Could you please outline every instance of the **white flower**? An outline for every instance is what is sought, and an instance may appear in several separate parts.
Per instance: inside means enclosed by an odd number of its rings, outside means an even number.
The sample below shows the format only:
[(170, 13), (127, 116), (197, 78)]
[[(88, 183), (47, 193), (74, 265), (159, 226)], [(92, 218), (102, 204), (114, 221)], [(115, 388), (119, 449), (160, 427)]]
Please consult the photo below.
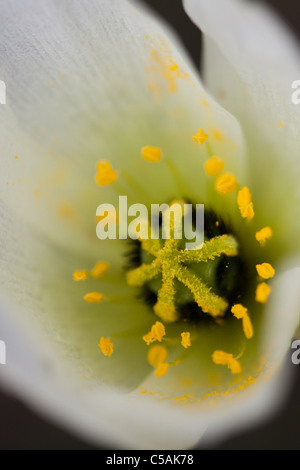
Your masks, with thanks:
[[(275, 406), (287, 382), (281, 364), (299, 320), (300, 295), (299, 242), (299, 108), (291, 103), (291, 83), (300, 76), (298, 46), (274, 16), (258, 5), (235, 0), (185, 0), (185, 9), (205, 34), (205, 78), (208, 87), (222, 107), (207, 93), (174, 36), (135, 3), (124, 0), (54, 1), (14, 0), (1, 5), (0, 34), (2, 44), (0, 74), (7, 87), (7, 104), (1, 107), (1, 172), (0, 176), (1, 216), (1, 289), (0, 335), (7, 345), (7, 366), (1, 366), (1, 382), (37, 409), (81, 435), (114, 446), (137, 448), (187, 448), (197, 443), (208, 426), (213, 439), (263, 416)], [(191, 327), (192, 346), (185, 323), (166, 325), (172, 363), (167, 375), (157, 378), (146, 361), (147, 347), (142, 339), (155, 319), (146, 303), (135, 297), (136, 288), (128, 286), (122, 267), (127, 246), (123, 240), (100, 242), (95, 235), (95, 212), (99, 202), (117, 202), (118, 192), (125, 188), (132, 202), (163, 203), (181, 197), (207, 205), (216, 215), (216, 222), (231, 226), (251, 276), (244, 296), (248, 309), (236, 302), (232, 309), (235, 319), (212, 329)], [(91, 267), (99, 260), (110, 263), (110, 270), (100, 279), (72, 282), (72, 271)], [(94, 183), (95, 163), (108, 159), (118, 178), (114, 184), (99, 187)], [(262, 279), (271, 265), (276, 269), (274, 280), (264, 282), (259, 303), (254, 297), (253, 286), (257, 281), (256, 265)], [(106, 298), (99, 307), (82, 301), (88, 285), (90, 291), (101, 289)], [(115, 338), (113, 355), (109, 343), (100, 347), (109, 357), (103, 357), (97, 345), (101, 336)], [(187, 355), (179, 365), (177, 351), (181, 346)], [(149, 155), (149, 145), (162, 150), (162, 162), (159, 153)], [(203, 168), (210, 155), (219, 157)], [(257, 234), (263, 228), (271, 227), (273, 232)], [(273, 291), (266, 305), (266, 288)], [(182, 342), (171, 346), (181, 333)], [(226, 176), (213, 180), (220, 170)], [(143, 148), (149, 161), (140, 157)], [(237, 182), (242, 189), (235, 195)], [(229, 361), (225, 352), (234, 354)], [(155, 308), (161, 318), (162, 308)]]

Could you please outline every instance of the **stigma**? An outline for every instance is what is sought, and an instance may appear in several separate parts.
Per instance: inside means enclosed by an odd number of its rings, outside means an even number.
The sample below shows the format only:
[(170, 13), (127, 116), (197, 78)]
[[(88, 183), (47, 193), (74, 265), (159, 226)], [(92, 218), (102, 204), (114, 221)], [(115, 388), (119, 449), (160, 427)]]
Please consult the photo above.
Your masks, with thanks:
[[(180, 240), (172, 239), (166, 241), (162, 244), (159, 240), (141, 240), (141, 247), (145, 254), (154, 257), (153, 261), (149, 263), (144, 263), (139, 267), (127, 273), (127, 281), (130, 286), (139, 287), (150, 282), (159, 276), (161, 277), (161, 286), (157, 292), (157, 301), (154, 307), (154, 311), (161, 320), (167, 323), (173, 323), (179, 320), (180, 317), (176, 303), (176, 296), (178, 289), (178, 283), (185, 287), (191, 299), (206, 313), (214, 317), (223, 316), (228, 306), (227, 300), (212, 291), (205, 281), (207, 276), (205, 266), (208, 263), (210, 273), (215, 270), (218, 263), (216, 261), (223, 255), (235, 257), (238, 253), (238, 247), (236, 239), (231, 235), (223, 235), (204, 242), (199, 250), (183, 250), (180, 246)], [(188, 266), (198, 267), (200, 265), (199, 277)], [(202, 277), (200, 274), (202, 270)]]
[[(157, 379), (163, 379), (173, 367), (185, 361), (192, 353), (199, 338), (200, 321), (209, 320), (207, 331), (221, 329), (227, 321), (232, 323), (242, 341), (242, 353), (236, 354), (220, 344), (211, 348), (208, 355), (214, 366), (227, 367), (232, 375), (242, 374), (241, 356), (254, 335), (254, 312), (248, 304), (249, 295), (245, 296), (241, 286), (248, 289), (248, 278), (253, 289), (252, 303), (266, 304), (272, 288), (265, 282), (276, 274), (272, 265), (264, 260), (250, 269), (244, 258), (245, 248), (236, 231), (231, 230), (223, 220), (230, 220), (225, 211), (227, 202), (233, 203), (240, 222), (246, 224), (255, 245), (259, 251), (274, 234), (268, 225), (262, 228), (255, 226), (255, 214), (251, 191), (247, 186), (240, 185), (236, 176), (225, 167), (225, 161), (209, 142), (209, 135), (200, 127), (197, 134), (191, 136), (207, 155), (201, 166), (216, 204), (212, 203), (204, 212), (205, 224), (200, 230), (197, 221), (197, 209), (200, 204), (185, 203), (181, 189), (182, 185), (178, 184), (178, 199), (172, 200), (171, 204), (157, 204), (160, 214), (149, 217), (148, 207), (144, 206), (142, 216), (129, 225), (135, 228), (134, 246), (136, 250), (134, 263), (127, 267), (125, 274), (127, 284), (137, 290), (139, 296), (151, 303), (151, 322), (140, 334), (141, 347), (146, 351), (145, 357), (147, 365)], [(178, 172), (163, 148), (146, 145), (138, 150), (139, 157), (158, 167), (166, 163), (177, 183)], [(118, 173), (106, 159), (97, 163), (96, 185), (108, 186), (125, 177), (125, 171), (118, 168)], [(73, 272), (73, 281), (78, 282), (91, 278), (102, 281), (109, 268), (108, 262), (100, 261), (91, 270), (79, 269)], [(118, 334), (107, 337), (101, 336), (98, 346), (104, 356), (110, 357), (118, 346)], [(87, 303), (104, 304), (114, 300), (99, 290), (86, 293), (83, 298)], [(119, 234), (129, 227), (128, 220), (117, 218), (115, 213), (112, 234), (119, 225)], [(180, 70), (176, 62), (170, 61), (167, 66), (168, 75), (179, 77)], [(225, 138), (221, 132), (209, 129), (209, 133), (217, 140)], [(119, 206), (127, 209), (127, 197), (119, 195)], [(185, 219), (191, 221), (190, 234), (183, 230)], [(127, 181), (131, 187), (136, 182), (127, 174)], [(213, 211), (217, 206), (222, 212), (222, 217)], [(120, 180), (113, 187), (119, 193)], [(195, 238), (196, 242), (192, 244), (186, 242)], [(101, 240), (110, 237), (102, 236), (97, 235)], [(168, 210), (159, 208), (168, 205)], [(189, 209), (192, 217), (188, 219)], [(136, 185), (139, 191), (142, 185)]]

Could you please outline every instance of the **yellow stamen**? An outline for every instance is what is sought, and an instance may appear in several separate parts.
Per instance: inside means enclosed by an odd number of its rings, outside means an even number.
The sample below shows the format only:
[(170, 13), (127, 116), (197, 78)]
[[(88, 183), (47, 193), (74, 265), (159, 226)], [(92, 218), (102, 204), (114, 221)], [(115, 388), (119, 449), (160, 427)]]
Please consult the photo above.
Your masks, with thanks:
[(235, 317), (235, 318), (240, 319), (242, 319), (243, 330), (246, 338), (251, 339), (253, 335), (253, 328), (251, 320), (249, 316), (247, 308), (240, 304), (235, 304), (231, 309), (231, 311)]
[(108, 271), (109, 267), (109, 263), (100, 261), (96, 263), (96, 264), (93, 268), (90, 273), (92, 277), (97, 278), (101, 277), (104, 273)]
[(104, 296), (102, 293), (96, 292), (92, 292), (88, 293), (83, 297), (86, 302), (91, 303), (100, 303), (102, 300)]
[(242, 372), (242, 368), (240, 363), (237, 359), (233, 358), (233, 360), (232, 358), (228, 364), (228, 367), (233, 375), (240, 374)]
[(249, 220), (253, 219), (254, 215), (255, 215), (253, 207), (252, 198), (249, 188), (245, 186), (238, 193), (237, 198), (237, 202), (241, 215), (243, 218), (247, 218)]
[(104, 160), (97, 163), (97, 173), (95, 176), (96, 183), (101, 186), (104, 186), (109, 185), (113, 183), (117, 180), (118, 176), (115, 170), (111, 167), (110, 163), (106, 160)]
[(258, 242), (262, 245), (264, 245), (266, 241), (267, 240), (271, 238), (273, 234), (272, 229), (268, 226), (267, 226), (256, 232), (255, 237)]
[(109, 338), (100, 337), (100, 342), (98, 345), (101, 351), (104, 355), (109, 357), (112, 355), (113, 351), (113, 344)]
[(237, 186), (237, 182), (236, 178), (232, 175), (228, 173), (225, 173), (218, 178), (215, 184), (216, 190), (221, 194), (225, 195), (229, 194), (235, 190)]
[(149, 162), (159, 162), (161, 159), (162, 150), (160, 148), (156, 147), (148, 146), (146, 146), (141, 149), (141, 156), (146, 160)]
[(240, 304), (235, 304), (231, 309), (231, 311), (235, 317), (235, 318), (240, 319), (242, 319), (248, 312), (247, 308), (246, 308)]
[(195, 141), (201, 145), (206, 141), (208, 140), (208, 135), (204, 133), (203, 129), (199, 129), (198, 134), (194, 135), (193, 138)]
[(163, 324), (160, 322), (158, 321), (152, 326), (151, 331), (155, 339), (161, 342), (163, 337), (164, 336), (166, 335), (165, 328)]
[(182, 332), (181, 335), (181, 344), (186, 350), (189, 347), (191, 347), (191, 342), (190, 333), (188, 332)]
[(73, 277), (74, 281), (78, 282), (79, 281), (83, 281), (87, 279), (87, 271), (85, 270), (76, 270), (75, 272), (74, 270)]
[(271, 287), (267, 284), (264, 282), (263, 282), (257, 285), (256, 292), (255, 300), (260, 303), (266, 303), (271, 292)]
[(267, 263), (257, 264), (256, 267), (257, 271), (260, 277), (264, 279), (268, 279), (273, 277), (275, 273), (275, 269), (273, 268), (271, 264)]
[(169, 368), (169, 364), (167, 363), (163, 363), (159, 364), (154, 373), (155, 376), (159, 378), (165, 376), (167, 373)]
[(154, 343), (155, 339), (154, 339), (152, 334), (151, 331), (150, 332), (143, 336), (143, 339), (146, 343), (148, 347), (153, 341)]
[(206, 170), (207, 175), (214, 177), (218, 176), (220, 174), (224, 167), (224, 161), (218, 157), (214, 156), (205, 162), (204, 166), (205, 172)]
[(157, 341), (161, 342), (164, 335), (165, 336), (166, 335), (165, 328), (163, 324), (161, 322), (157, 321), (152, 327), (150, 332), (143, 336), (143, 339), (147, 344), (148, 345), (157, 340)]
[(167, 359), (168, 353), (167, 349), (163, 346), (158, 344), (151, 346), (148, 352), (147, 357), (148, 363), (152, 366), (156, 368), (160, 365), (158, 364), (164, 363)]
[(227, 365), (230, 359), (231, 360), (233, 357), (233, 355), (220, 350), (215, 350), (212, 356), (212, 358), (213, 362), (217, 365)]
[(236, 359), (234, 358), (232, 354), (224, 352), (224, 351), (217, 350), (213, 352), (212, 358), (213, 362), (217, 365), (227, 365), (227, 367), (231, 370), (232, 374), (238, 374), (242, 372), (242, 368), (240, 362)]
[(247, 339), (251, 339), (253, 336), (253, 328), (251, 320), (248, 314), (247, 314), (243, 317), (242, 321), (243, 329), (245, 336)]

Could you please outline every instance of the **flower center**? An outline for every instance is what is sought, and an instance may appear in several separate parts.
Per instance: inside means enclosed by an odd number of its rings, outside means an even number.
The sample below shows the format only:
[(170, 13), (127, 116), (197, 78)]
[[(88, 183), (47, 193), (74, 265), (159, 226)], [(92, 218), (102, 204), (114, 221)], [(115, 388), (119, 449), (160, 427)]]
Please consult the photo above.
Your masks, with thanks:
[(155, 313), (163, 322), (172, 323), (181, 320), (197, 322), (216, 319), (223, 316), (230, 311), (230, 307), (239, 295), (241, 280), (245, 273), (244, 264), (238, 255), (238, 242), (225, 225), (212, 211), (205, 211), (204, 242), (200, 248), (192, 251), (184, 249), (186, 239), (175, 239), (172, 235), (169, 240), (157, 239), (138, 240), (134, 244), (131, 256), (135, 268), (127, 271), (127, 282), (131, 285), (142, 289), (143, 297), (153, 308)]
[[(192, 206), (192, 233), (198, 233), (192, 250), (186, 250), (187, 240), (185, 232), (175, 224), (175, 213), (168, 219), (169, 226), (168, 237), (163, 229), (164, 213), (156, 221), (151, 217), (152, 228), (142, 217), (136, 227), (139, 239), (134, 241), (130, 257), (130, 265), (126, 271), (127, 284), (140, 290), (145, 301), (150, 304), (157, 318), (147, 333), (141, 335), (140, 340), (146, 343), (148, 352), (145, 358), (154, 369), (154, 376), (158, 378), (165, 376), (170, 368), (180, 366), (185, 360), (194, 365), (192, 352), (201, 350), (202, 364), (206, 370), (206, 358), (217, 367), (226, 366), (234, 376), (244, 374), (242, 356), (247, 368), (249, 361), (243, 356), (255, 333), (252, 321), (260, 320), (254, 317), (256, 307), (266, 303), (272, 290), (267, 281), (275, 275), (274, 267), (265, 260), (264, 245), (272, 243), (273, 231), (269, 226), (261, 226), (256, 216), (250, 190), (247, 186), (241, 187), (237, 178), (225, 168), (225, 161), (214, 153), (211, 137), (222, 141), (223, 134), (212, 130), (210, 135), (199, 129), (198, 133), (191, 137), (199, 145), (205, 147), (209, 158), (204, 162), (203, 167), (207, 181), (207, 199), (211, 207), (219, 207), (223, 214), (231, 213), (235, 228), (239, 219), (239, 238), (213, 210), (204, 209), (204, 228), (198, 228), (196, 209)], [(116, 171), (107, 160), (101, 160), (97, 165), (96, 184), (103, 187), (113, 185), (117, 194), (125, 194), (122, 183), (139, 194), (143, 192), (143, 187), (123, 169)], [(140, 156), (151, 165), (166, 164), (181, 197), (184, 191), (179, 172), (174, 163), (160, 147), (146, 145), (141, 149)], [(73, 272), (74, 281), (85, 281), (89, 278), (109, 278), (109, 263), (100, 260), (91, 271), (80, 269)], [(100, 337), (99, 347), (104, 356), (109, 357), (119, 348), (119, 341), (127, 336), (127, 331)], [(84, 294), (84, 301), (91, 303), (119, 302), (118, 298), (108, 296), (104, 293), (96, 291)], [(213, 322), (212, 328), (198, 328), (195, 324), (203, 320)], [(250, 261), (248, 254), (254, 243), (256, 255)], [(178, 205), (185, 210), (185, 202), (181, 200), (170, 204)], [(224, 326), (225, 336), (220, 334), (216, 325)], [(234, 336), (238, 336), (239, 347), (234, 346)], [(156, 237), (149, 236), (149, 229), (156, 231)], [(223, 322), (225, 316), (232, 320), (231, 324)], [(137, 332), (133, 329), (127, 339), (131, 341), (132, 335)], [(245, 244), (245, 232), (249, 240)], [(117, 225), (116, 213), (113, 222)], [(184, 211), (180, 217), (185, 219)], [(157, 237), (157, 225), (160, 229)], [(177, 381), (176, 371), (173, 377)], [(247, 383), (252, 383), (251, 376)], [(148, 393), (143, 390), (139, 393)]]

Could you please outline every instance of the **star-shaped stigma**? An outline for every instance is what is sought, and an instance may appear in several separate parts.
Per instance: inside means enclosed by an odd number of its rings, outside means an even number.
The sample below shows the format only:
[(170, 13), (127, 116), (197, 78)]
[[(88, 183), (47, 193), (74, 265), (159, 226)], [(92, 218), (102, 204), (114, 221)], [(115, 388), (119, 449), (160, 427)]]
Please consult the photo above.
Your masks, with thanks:
[(218, 257), (223, 254), (227, 256), (236, 256), (238, 253), (238, 247), (236, 239), (231, 235), (224, 234), (205, 241), (197, 250), (184, 250), (180, 248), (181, 240), (172, 238), (163, 242), (158, 239), (151, 239), (141, 240), (141, 247), (143, 251), (154, 258), (153, 262), (143, 264), (139, 267), (128, 272), (127, 275), (127, 281), (130, 286), (140, 287), (156, 278), (161, 274), (162, 278), (162, 285), (157, 293), (157, 301), (154, 307), (154, 311), (161, 320), (167, 323), (171, 323), (179, 320), (179, 313), (176, 307), (175, 294), (176, 296), (176, 280), (187, 288), (191, 293), (196, 303), (204, 312), (209, 314), (213, 317), (223, 316), (228, 306), (228, 302), (223, 298), (215, 294), (206, 284), (200, 276), (198, 276), (189, 270), (189, 265), (200, 263), (205, 263)]

